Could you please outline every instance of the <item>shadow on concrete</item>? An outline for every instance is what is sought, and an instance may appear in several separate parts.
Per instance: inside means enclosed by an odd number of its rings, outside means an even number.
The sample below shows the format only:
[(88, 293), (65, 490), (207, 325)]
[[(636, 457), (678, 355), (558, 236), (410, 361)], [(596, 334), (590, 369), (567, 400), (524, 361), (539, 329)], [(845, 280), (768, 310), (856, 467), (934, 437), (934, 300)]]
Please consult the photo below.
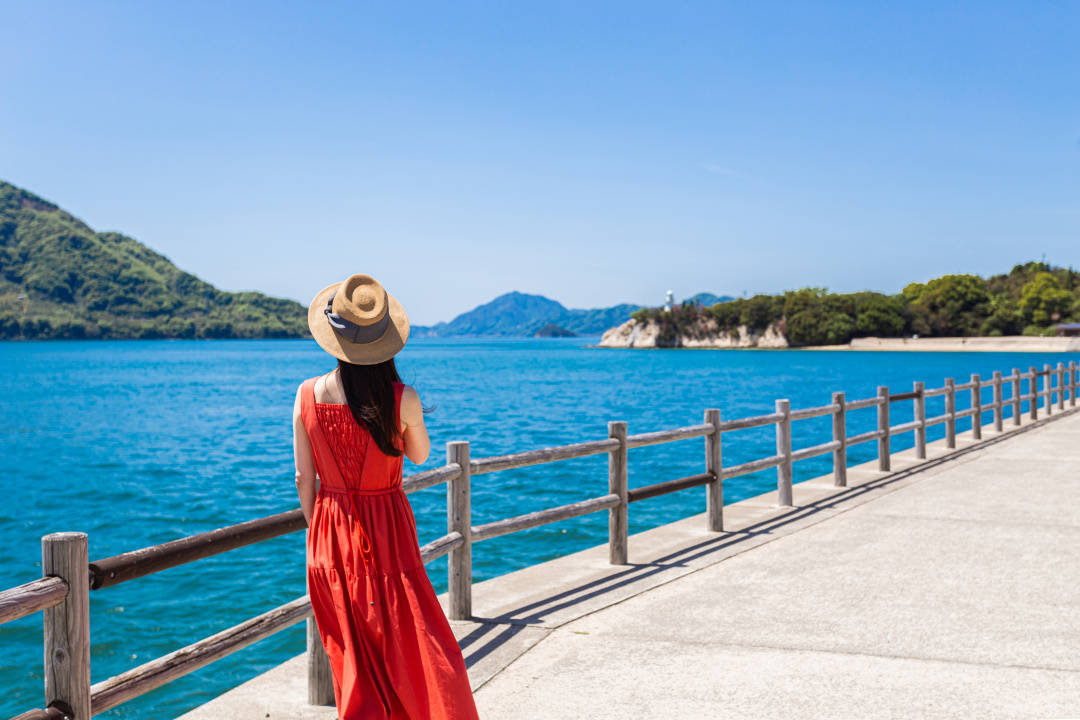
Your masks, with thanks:
[[(501, 613), (488, 616), (474, 615), (475, 628), (459, 639), (469, 668), (517, 638), (526, 628), (542, 626), (547, 631), (742, 552), (825, 519), (856, 505), (869, 495), (923, 472), (1042, 425), (1052, 418), (1045, 419), (954, 449), (931, 459), (915, 460), (915, 464), (896, 471), (879, 471), (864, 467), (851, 469), (863, 474), (869, 472), (882, 475), (845, 488), (818, 487), (826, 496), (788, 508), (779, 507), (768, 517), (735, 531), (719, 533), (643, 563), (614, 566), (600, 576), (570, 587), (560, 584), (558, 591)], [(582, 611), (559, 619), (552, 617), (556, 612), (577, 608)]]

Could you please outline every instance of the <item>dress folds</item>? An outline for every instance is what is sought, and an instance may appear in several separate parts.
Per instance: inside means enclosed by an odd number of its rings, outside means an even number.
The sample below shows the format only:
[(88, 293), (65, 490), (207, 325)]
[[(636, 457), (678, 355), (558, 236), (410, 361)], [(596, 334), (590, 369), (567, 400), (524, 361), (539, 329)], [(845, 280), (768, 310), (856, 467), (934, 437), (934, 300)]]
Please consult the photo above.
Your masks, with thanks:
[[(313, 377), (301, 385), (302, 420), (308, 434), (319, 483), (307, 538), (307, 581), (314, 617), (331, 665), (337, 709), (340, 720), (396, 719), (471, 719), (478, 718), (461, 652), (421, 561), (413, 512), (402, 488), (402, 457), (383, 454), (367, 430), (356, 422), (347, 404), (315, 403)], [(400, 418), (400, 401), (404, 385), (395, 383), (395, 400)]]

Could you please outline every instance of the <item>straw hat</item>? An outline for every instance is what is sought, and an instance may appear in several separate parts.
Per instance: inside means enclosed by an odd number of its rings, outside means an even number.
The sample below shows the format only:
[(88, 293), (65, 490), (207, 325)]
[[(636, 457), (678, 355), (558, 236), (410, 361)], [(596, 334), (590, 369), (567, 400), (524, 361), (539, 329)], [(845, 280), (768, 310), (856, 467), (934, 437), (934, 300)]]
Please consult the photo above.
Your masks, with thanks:
[(388, 360), (403, 348), (409, 335), (410, 325), (406, 314), (400, 303), (384, 289), (380, 283), (367, 274), (353, 274), (343, 281), (326, 287), (316, 295), (309, 305), (308, 324), (313, 338), (325, 350), (337, 358), (354, 364), (371, 365)]

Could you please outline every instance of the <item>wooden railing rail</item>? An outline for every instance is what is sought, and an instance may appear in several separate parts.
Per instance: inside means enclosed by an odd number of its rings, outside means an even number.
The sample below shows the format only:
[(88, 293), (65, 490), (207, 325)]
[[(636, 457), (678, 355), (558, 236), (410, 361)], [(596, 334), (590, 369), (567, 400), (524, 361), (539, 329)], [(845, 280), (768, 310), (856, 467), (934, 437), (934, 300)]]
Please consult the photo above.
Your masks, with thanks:
[(67, 595), (68, 589), (67, 583), (60, 577), (45, 577), (4, 591), (0, 592), (0, 624), (16, 620), (42, 610), (53, 607), (63, 602)]
[[(793, 463), (831, 453), (835, 486), (847, 486), (848, 447), (876, 440), (879, 471), (890, 471), (891, 437), (913, 431), (916, 458), (926, 459), (926, 428), (944, 423), (946, 447), (956, 447), (957, 421), (970, 418), (972, 440), (981, 440), (984, 412), (992, 413), (994, 431), (1002, 433), (1007, 409), (1014, 426), (1020, 425), (1025, 401), (1030, 419), (1037, 419), (1040, 408), (1048, 415), (1076, 405), (1079, 367), (1072, 362), (1004, 374), (997, 370), (988, 382), (976, 375), (962, 385), (947, 377), (943, 387), (926, 389), (923, 382), (915, 382), (912, 391), (892, 393), (882, 385), (873, 397), (848, 401), (842, 392), (833, 393), (831, 404), (792, 410), (787, 400), (777, 400), (774, 413), (722, 421), (720, 409), (706, 409), (703, 424), (628, 436), (626, 422), (609, 422), (608, 438), (472, 460), (468, 441), (447, 443), (446, 465), (404, 478), (403, 489), (408, 493), (447, 483), (447, 533), (419, 548), (424, 563), (448, 555), (448, 606), (452, 620), (472, 617), (472, 546), (475, 542), (595, 512), (609, 512), (609, 559), (614, 565), (627, 563), (628, 504), (705, 485), (707, 529), (723, 530), (723, 481), (776, 467), (779, 506), (793, 505)], [(0, 625), (42, 610), (45, 620), (45, 709), (29, 710), (17, 719), (62, 718), (85, 720), (307, 618), (309, 625), (309, 662), (315, 667), (323, 650), (312, 630), (310, 603), (306, 595), (197, 642), (91, 686), (89, 682), (89, 592), (305, 528), (303, 514), (297, 509), (90, 562), (84, 533), (58, 533), (43, 537), (43, 578), (0, 592)], [(598, 454), (608, 454), (608, 494), (474, 526), (471, 522), (471, 476)], [(634, 488), (627, 487), (628, 449), (704, 437), (705, 472)], [(772, 425), (776, 432), (776, 454), (736, 465), (723, 465), (722, 438), (724, 433)], [(793, 451), (791, 422), (826, 416), (832, 417), (832, 440)], [(848, 412), (876, 407), (876, 429), (848, 436)], [(318, 702), (332, 702), (333, 694), (325, 671), (313, 672), (309, 697)], [(913, 401), (913, 421), (890, 425), (892, 403)], [(926, 398), (945, 396), (945, 414), (927, 418)], [(956, 392), (970, 391), (968, 408), (956, 410)], [(982, 393), (989, 387), (993, 397), (986, 403)]]

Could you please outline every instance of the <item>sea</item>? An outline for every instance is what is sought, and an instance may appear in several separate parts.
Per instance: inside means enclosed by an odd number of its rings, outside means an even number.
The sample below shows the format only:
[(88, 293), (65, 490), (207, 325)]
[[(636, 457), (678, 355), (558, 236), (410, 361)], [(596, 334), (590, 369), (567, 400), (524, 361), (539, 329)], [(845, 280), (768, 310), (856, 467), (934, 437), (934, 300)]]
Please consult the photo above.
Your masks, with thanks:
[[(291, 444), (291, 410), (300, 381), (332, 370), (336, 362), (309, 340), (123, 341), (0, 342), (0, 590), (41, 577), (41, 536), (58, 531), (85, 531), (93, 560), (298, 507)], [(593, 348), (596, 336), (554, 339), (413, 339), (397, 358), (399, 371), (425, 403), (433, 452), (421, 467), (406, 461), (405, 475), (442, 465), (447, 441), (469, 440), (473, 459), (606, 437), (608, 421), (625, 420), (631, 434), (698, 424), (707, 408), (719, 408), (724, 419), (774, 412), (776, 399), (788, 398), (793, 409), (828, 404), (835, 390), (852, 399), (871, 397), (882, 384), (895, 393), (911, 390), (916, 380), (938, 388), (948, 376), (965, 383), (970, 376), (1080, 359), (1076, 354), (861, 352), (796, 350), (618, 350)], [(99, 682), (305, 594), (304, 533), (298, 532), (91, 593), (92, 682)], [(607, 493), (606, 456), (594, 456), (473, 477), (472, 510), (475, 525)], [(167, 720), (300, 653), (306, 645), (302, 623), (99, 716)], [(473, 577), (479, 581), (607, 541), (607, 514), (597, 513), (475, 544)], [(42, 621), (40, 613), (0, 626), (0, 717), (43, 706)], [(704, 472), (704, 447), (701, 438), (629, 450), (630, 487)], [(701, 487), (633, 504), (628, 515), (632, 534), (704, 511), (706, 494)], [(725, 466), (775, 454), (775, 430), (765, 427), (724, 434)], [(444, 534), (446, 526), (444, 485), (411, 494), (421, 545)], [(725, 482), (725, 502), (735, 502), (776, 487), (773, 469)], [(794, 422), (793, 448), (819, 444), (832, 438), (829, 417)], [(830, 473), (830, 455), (795, 463), (795, 482)], [(849, 434), (875, 428), (875, 410), (870, 408), (849, 413)], [(445, 557), (427, 566), (436, 591), (446, 590)], [(912, 419), (912, 402), (893, 404), (893, 425)], [(849, 449), (852, 463), (875, 457), (874, 442)], [(928, 399), (928, 416), (944, 413), (943, 398)], [(893, 438), (894, 451), (914, 444), (910, 433)], [(928, 429), (929, 439), (942, 437), (943, 424)], [(969, 393), (962, 392), (957, 409), (969, 407)]]

